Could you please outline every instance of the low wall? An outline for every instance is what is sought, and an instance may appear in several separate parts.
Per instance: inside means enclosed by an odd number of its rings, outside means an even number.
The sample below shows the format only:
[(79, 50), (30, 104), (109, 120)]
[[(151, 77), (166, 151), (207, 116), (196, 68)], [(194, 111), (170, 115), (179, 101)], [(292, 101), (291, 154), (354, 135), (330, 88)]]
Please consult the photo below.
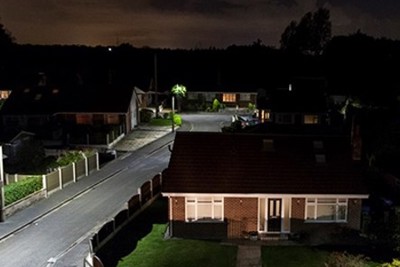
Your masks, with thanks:
[(8, 217), (16, 213), (16, 212), (25, 208), (42, 199), (46, 197), (46, 193), (44, 189), (41, 190), (31, 194), (20, 200), (9, 205), (4, 208), (3, 213), (5, 217)]

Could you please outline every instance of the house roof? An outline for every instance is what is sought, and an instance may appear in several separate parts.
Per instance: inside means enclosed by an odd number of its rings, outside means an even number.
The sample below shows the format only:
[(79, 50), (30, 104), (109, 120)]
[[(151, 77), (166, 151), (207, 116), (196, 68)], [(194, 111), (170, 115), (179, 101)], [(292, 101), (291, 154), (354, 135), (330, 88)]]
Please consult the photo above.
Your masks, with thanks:
[[(245, 134), (194, 132), (177, 132), (169, 165), (163, 176), (163, 193), (220, 193), (255, 194), (259, 193), (284, 194), (366, 194), (367, 192), (362, 180), (362, 171), (360, 166), (352, 161), (348, 145), (348, 139), (340, 137), (302, 136), (280, 136)], [(315, 154), (325, 154), (326, 163), (317, 163)], [(314, 141), (322, 141), (323, 149), (313, 147)], [(273, 141), (273, 150), (269, 147)], [(324, 157), (318, 156), (323, 161)]]
[(123, 113), (127, 112), (132, 96), (134, 89), (118, 90), (114, 88), (89, 88), (73, 89), (42, 86), (14, 90), (1, 109), (1, 114), (21, 115), (19, 114), (42, 115), (51, 115), (55, 113), (78, 113), (82, 112), (93, 113)]

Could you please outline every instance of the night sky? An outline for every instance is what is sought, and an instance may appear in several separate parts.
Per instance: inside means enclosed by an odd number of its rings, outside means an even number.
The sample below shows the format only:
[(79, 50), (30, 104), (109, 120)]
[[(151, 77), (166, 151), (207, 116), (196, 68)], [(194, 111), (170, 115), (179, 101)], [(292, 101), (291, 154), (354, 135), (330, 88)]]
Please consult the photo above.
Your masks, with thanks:
[(345, 35), (353, 33), (358, 30), (374, 37), (386, 37), (392, 39), (400, 39), (400, 0), (394, 0), (262, 0), (70, 0), (0, 0), (0, 22), (8, 29), (19, 44), (74, 44), (94, 46), (99, 45), (118, 45), (122, 43), (129, 43), (136, 47), (169, 48), (207, 48), (211, 47), (224, 48), (230, 45), (248, 45), (260, 39), (264, 45), (279, 47), (280, 37), (286, 26), (293, 20), (299, 21), (304, 14), (310, 11), (315, 11), (319, 6), (330, 9), (333, 35)]

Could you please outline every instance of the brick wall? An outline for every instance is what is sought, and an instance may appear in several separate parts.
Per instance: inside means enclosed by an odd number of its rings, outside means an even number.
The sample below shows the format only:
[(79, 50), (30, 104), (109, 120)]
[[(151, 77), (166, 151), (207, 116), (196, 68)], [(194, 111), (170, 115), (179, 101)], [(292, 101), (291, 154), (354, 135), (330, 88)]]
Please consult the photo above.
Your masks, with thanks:
[(360, 230), (361, 224), (361, 218), (362, 200), (360, 199), (349, 199), (348, 202), (348, 222), (347, 227), (352, 228), (350, 229)]
[(169, 203), (170, 206), (172, 203), (172, 218), (170, 218), (170, 220), (181, 221), (185, 221), (185, 198), (183, 197), (172, 197), (171, 200)]
[(227, 221), (228, 225), (228, 238), (240, 238), (244, 232), (257, 231), (258, 202), (258, 198), (224, 198), (224, 216)]

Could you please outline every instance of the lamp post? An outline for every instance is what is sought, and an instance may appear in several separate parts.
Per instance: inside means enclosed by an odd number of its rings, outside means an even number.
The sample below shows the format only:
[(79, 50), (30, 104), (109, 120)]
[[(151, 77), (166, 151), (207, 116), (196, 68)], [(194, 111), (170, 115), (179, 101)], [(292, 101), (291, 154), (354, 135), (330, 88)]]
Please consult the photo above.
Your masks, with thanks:
[(4, 213), (4, 203), (5, 199), (4, 194), (4, 180), (3, 161), (3, 153), (2, 146), (0, 146), (0, 187), (1, 191), (0, 198), (0, 222), (4, 222), (5, 218), (4, 217), (3, 211)]
[(172, 126), (172, 132), (174, 132), (174, 114), (175, 98), (173, 94), (172, 97), (172, 110), (171, 114)]
[(175, 94), (177, 97), (179, 102), (178, 103), (178, 112), (180, 112), (180, 100), (185, 96), (187, 91), (185, 86), (180, 84), (175, 84), (172, 88), (171, 90), (172, 94), (172, 119), (172, 131), (174, 131), (174, 114), (175, 98)]

